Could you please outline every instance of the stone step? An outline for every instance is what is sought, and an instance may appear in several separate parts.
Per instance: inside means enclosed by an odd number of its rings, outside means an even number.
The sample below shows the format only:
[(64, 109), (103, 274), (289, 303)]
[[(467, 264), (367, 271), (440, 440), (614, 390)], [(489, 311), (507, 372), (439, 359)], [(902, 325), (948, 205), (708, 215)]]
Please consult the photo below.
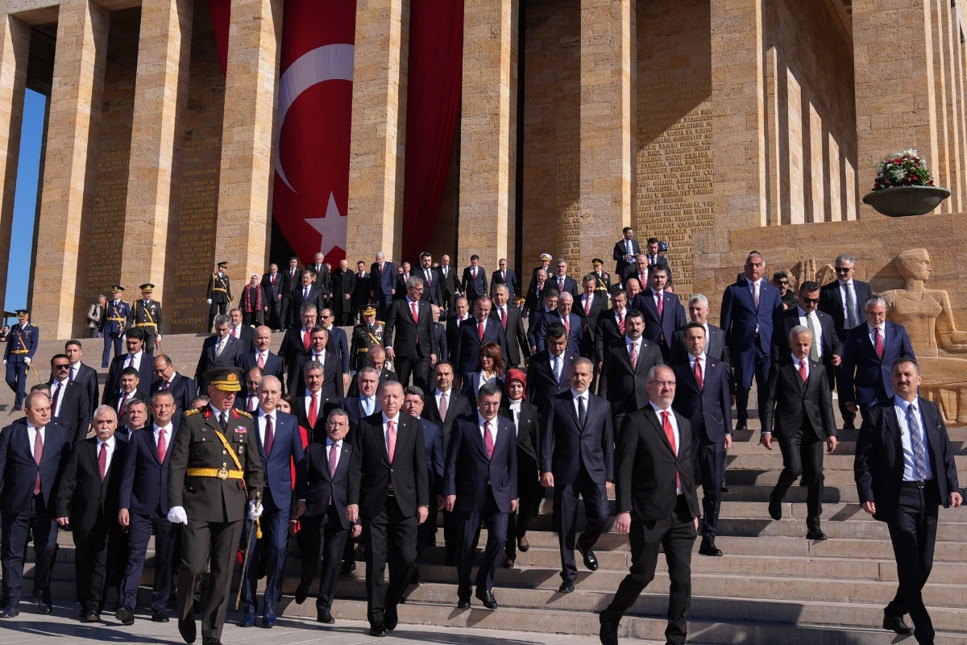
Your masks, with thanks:
[[(774, 444), (772, 452), (759, 445), (760, 452), (753, 454), (728, 454), (727, 459), (727, 470), (734, 472), (740, 470), (765, 470), (778, 472), (782, 467), (782, 454)], [(831, 472), (847, 472), (852, 478), (854, 461), (854, 453), (841, 454), (838, 447), (836, 453), (824, 455), (823, 468), (827, 478)], [(959, 472), (967, 471), (967, 454), (957, 454), (954, 459)]]

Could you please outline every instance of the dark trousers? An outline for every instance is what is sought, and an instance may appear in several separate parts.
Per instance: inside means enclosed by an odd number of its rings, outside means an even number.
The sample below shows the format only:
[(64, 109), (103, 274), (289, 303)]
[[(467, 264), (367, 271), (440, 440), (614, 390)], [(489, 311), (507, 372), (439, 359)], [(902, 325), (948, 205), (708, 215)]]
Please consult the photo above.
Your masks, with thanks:
[(301, 582), (308, 586), (315, 577), (321, 565), (321, 574), (316, 606), (318, 611), (330, 611), (336, 591), (343, 554), (349, 531), (344, 528), (335, 506), (329, 505), (325, 515), (302, 518), (303, 547), (301, 575)]
[(541, 501), (544, 499), (544, 489), (539, 482), (539, 472), (536, 460), (530, 455), (518, 450), (518, 488), (519, 502), (517, 511), (509, 515), (507, 535), (505, 550), (506, 556), (516, 560), (517, 542), (524, 537), (534, 516), (538, 514)]
[(703, 540), (713, 540), (717, 534), (717, 525), (722, 499), (721, 484), (724, 480), (726, 461), (726, 455), (723, 441), (709, 442), (705, 437), (704, 432), (700, 432), (698, 437), (693, 436), (693, 460), (696, 465), (696, 484), (701, 483), (703, 488), (703, 509), (704, 521), (701, 532)]
[(213, 298), (210, 307), (208, 319), (208, 325), (205, 333), (212, 331), (213, 322), (216, 315), (222, 315), (226, 313), (228, 304), (227, 298), (223, 300), (221, 299), (217, 300)]
[(604, 531), (609, 515), (609, 508), (605, 483), (594, 482), (582, 466), (578, 476), (573, 483), (561, 484), (555, 481), (554, 496), (554, 521), (558, 532), (562, 566), (561, 576), (565, 581), (577, 579), (577, 571), (574, 553), (578, 503), (579, 494), (584, 500), (585, 512), (587, 519), (585, 528), (578, 542), (582, 549), (591, 549)]
[(28, 535), (32, 534), (35, 554), (34, 582), (33, 591), (34, 597), (49, 600), (51, 572), (55, 562), (58, 549), (57, 538), (57, 525), (46, 506), (41, 495), (35, 495), (31, 501), (31, 511), (22, 513), (2, 513), (2, 545), (0, 545), (0, 562), (2, 562), (2, 596), (0, 606), (17, 606), (20, 600), (24, 566), (28, 540)]
[[(241, 582), (242, 588), (241, 608), (245, 613), (254, 612), (257, 607), (256, 593), (260, 569), (264, 569), (266, 579), (263, 609), (264, 614), (270, 607), (274, 613), (276, 603), (281, 600), (283, 575), (287, 550), (288, 528), (290, 508), (280, 509), (276, 504), (272, 495), (266, 491), (263, 503), (263, 513), (260, 519), (262, 534), (260, 546), (265, 548), (255, 548), (253, 543), (245, 580)], [(243, 531), (243, 544), (249, 545), (249, 533), (252, 524), (246, 521)]]
[(736, 360), (733, 366), (735, 370), (737, 422), (739, 426), (745, 425), (748, 419), (748, 402), (753, 376), (757, 386), (757, 403), (758, 415), (761, 423), (762, 413), (765, 408), (768, 392), (768, 385), (772, 369), (772, 364), (770, 356), (758, 347), (758, 339), (756, 343), (754, 366), (752, 375), (743, 373), (740, 361)]
[(454, 517), (460, 549), (457, 562), (458, 584), (458, 600), (469, 602), (471, 595), (471, 572), (479, 536), (479, 528), (482, 521), (488, 531), (488, 536), (482, 560), (477, 573), (475, 584), (478, 589), (491, 590), (497, 567), (497, 559), (504, 550), (507, 531), (507, 522), (508, 514), (500, 511), (489, 488), (482, 507), (466, 511), (455, 508)]
[(117, 542), (112, 527), (116, 526), (116, 518), (100, 517), (89, 530), (74, 529), (72, 533), (75, 547), (75, 574), (76, 596), (82, 610), (86, 612), (95, 611), (102, 611), (106, 593), (109, 570), (113, 573), (116, 569), (115, 564), (119, 562), (116, 553), (109, 553), (109, 544)]
[(292, 300), (291, 296), (283, 294), (280, 306), (279, 323), (281, 329), (287, 329), (293, 325), (291, 318), (293, 313), (291, 306)]
[(152, 533), (155, 533), (154, 581), (151, 605), (152, 610), (165, 610), (170, 595), (174, 569), (174, 552), (179, 532), (175, 526), (168, 521), (166, 515), (159, 511), (151, 515), (131, 515), (127, 537), (128, 547), (127, 563), (120, 584), (120, 593), (118, 604), (135, 610), (137, 602), (137, 594), (144, 567), (147, 549)]
[(807, 486), (807, 528), (811, 530), (819, 530), (824, 479), (823, 472), (824, 442), (810, 429), (802, 429), (788, 437), (782, 436), (777, 438), (783, 458), (783, 467), (776, 485), (772, 492), (772, 499), (780, 501), (784, 498), (789, 488), (797, 478), (802, 477), (801, 485)]
[(402, 384), (406, 387), (409, 383), (410, 375), (413, 374), (413, 385), (421, 388), (426, 392), (431, 391), (428, 389), (429, 367), (429, 357), (425, 358), (414, 355), (404, 357), (397, 355), (394, 361), (394, 368)]
[(665, 633), (667, 643), (677, 645), (685, 642), (687, 630), (687, 615), (690, 604), (691, 587), (690, 568), (692, 547), (696, 536), (696, 530), (684, 496), (680, 494), (673, 516), (665, 520), (645, 522), (632, 517), (629, 536), (632, 561), (629, 574), (623, 579), (609, 606), (601, 612), (602, 619), (616, 623), (634, 603), (644, 589), (654, 578), (660, 548), (665, 552), (670, 581), (669, 604), (667, 614), (668, 623)]
[(16, 361), (12, 359), (8, 360), (6, 367), (6, 383), (15, 394), (15, 405), (20, 406), (24, 400), (27, 380), (26, 375), (29, 366), (21, 359)]
[(111, 357), (111, 351), (113, 347), (115, 357), (123, 352), (122, 344), (121, 333), (118, 334), (105, 332), (103, 336), (104, 344), (102, 355), (101, 367), (105, 368), (110, 365)]
[(894, 550), (898, 576), (898, 588), (894, 599), (886, 606), (884, 613), (888, 616), (901, 616), (908, 612), (915, 626), (915, 637), (919, 643), (934, 643), (934, 629), (922, 597), (922, 590), (931, 572), (935, 547), (940, 499), (939, 492), (935, 479), (925, 483), (924, 488), (918, 488), (916, 483), (902, 483), (896, 513), (887, 521)]
[(201, 632), (203, 641), (209, 638), (220, 639), (227, 611), (236, 552), (243, 527), (243, 521), (227, 522), (210, 522), (189, 519), (188, 526), (181, 526), (181, 548), (177, 588), (179, 620), (193, 620), (194, 593), (199, 583), (210, 567), (211, 585), (201, 597)]
[[(394, 610), (409, 583), (416, 555), (416, 539), (418, 522), (416, 516), (406, 516), (400, 510), (395, 497), (389, 496), (379, 514), (363, 520), (366, 564), (367, 615), (371, 625), (382, 624), (385, 610)], [(389, 585), (383, 580), (386, 563), (390, 561)]]

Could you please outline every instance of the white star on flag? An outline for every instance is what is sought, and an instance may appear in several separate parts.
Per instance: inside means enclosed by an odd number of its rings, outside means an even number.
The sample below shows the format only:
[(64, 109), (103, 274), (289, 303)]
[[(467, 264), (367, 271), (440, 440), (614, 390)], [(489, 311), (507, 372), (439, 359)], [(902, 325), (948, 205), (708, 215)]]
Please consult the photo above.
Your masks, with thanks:
[(345, 248), (346, 232), (346, 221), (339, 211), (332, 192), (330, 194), (325, 216), (320, 218), (306, 218), (305, 222), (322, 236), (319, 249), (323, 254), (328, 255), (336, 247)]

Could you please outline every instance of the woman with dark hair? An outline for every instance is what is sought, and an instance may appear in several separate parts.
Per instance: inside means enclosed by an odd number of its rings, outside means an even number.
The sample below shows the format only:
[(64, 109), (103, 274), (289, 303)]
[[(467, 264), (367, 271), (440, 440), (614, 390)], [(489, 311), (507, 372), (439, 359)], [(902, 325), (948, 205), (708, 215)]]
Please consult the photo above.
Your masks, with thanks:
[(503, 391), (504, 385), (503, 377), (505, 365), (500, 345), (494, 342), (488, 342), (481, 347), (479, 355), (478, 370), (467, 373), (464, 379), (461, 393), (467, 398), (471, 405), (472, 412), (476, 412), (476, 400), (479, 389), (486, 383), (493, 383)]
[(539, 481), (539, 413), (536, 407), (525, 400), (526, 384), (525, 371), (515, 368), (508, 371), (504, 388), (505, 396), (502, 400), (499, 414), (514, 422), (517, 434), (518, 495), (519, 499), (518, 510), (509, 515), (504, 566), (511, 569), (515, 563), (517, 549), (525, 553), (530, 547), (525, 535), (532, 518), (539, 512), (539, 506), (544, 496), (544, 490)]

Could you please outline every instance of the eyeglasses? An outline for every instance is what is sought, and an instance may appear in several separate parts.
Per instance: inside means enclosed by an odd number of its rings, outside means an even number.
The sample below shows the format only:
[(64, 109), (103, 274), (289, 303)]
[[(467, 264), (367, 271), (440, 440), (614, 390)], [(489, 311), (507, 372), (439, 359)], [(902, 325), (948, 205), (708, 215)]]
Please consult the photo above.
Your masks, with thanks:
[(816, 298), (814, 299), (806, 298), (802, 298), (805, 303), (815, 304), (819, 304), (820, 300), (820, 299)]
[(849, 273), (855, 267), (836, 267), (835, 270), (838, 273)]

